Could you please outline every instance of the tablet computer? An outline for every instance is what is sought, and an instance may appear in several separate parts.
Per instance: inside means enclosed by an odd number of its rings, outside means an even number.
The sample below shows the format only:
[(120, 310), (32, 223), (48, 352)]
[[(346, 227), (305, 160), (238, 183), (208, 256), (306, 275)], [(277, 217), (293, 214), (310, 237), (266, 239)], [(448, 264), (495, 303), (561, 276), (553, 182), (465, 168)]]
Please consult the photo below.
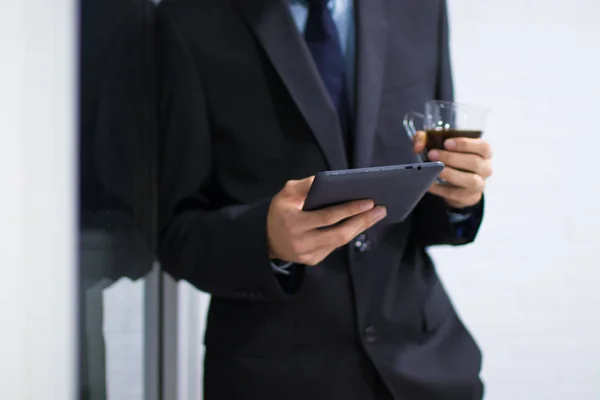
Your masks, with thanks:
[(321, 172), (316, 175), (305, 202), (303, 210), (311, 211), (356, 200), (372, 199), (377, 205), (385, 206), (387, 210), (386, 220), (393, 222), (401, 222), (405, 220), (444, 168), (444, 164), (440, 162), (426, 162), (414, 164), (400, 165), (329, 171)]

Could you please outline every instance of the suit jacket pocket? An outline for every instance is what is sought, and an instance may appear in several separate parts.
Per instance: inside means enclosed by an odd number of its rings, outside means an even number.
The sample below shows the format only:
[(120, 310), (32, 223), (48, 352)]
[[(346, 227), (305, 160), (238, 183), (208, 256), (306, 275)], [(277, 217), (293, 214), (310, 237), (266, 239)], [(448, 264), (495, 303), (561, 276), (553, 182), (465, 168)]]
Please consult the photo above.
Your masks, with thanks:
[(424, 317), (425, 332), (432, 332), (442, 325), (447, 318), (454, 313), (452, 304), (441, 282), (437, 279), (430, 291), (424, 303), (423, 309)]
[(217, 298), (213, 297), (211, 303), (208, 314), (205, 341), (206, 346), (214, 352), (239, 357), (267, 358), (284, 355), (291, 349), (292, 321), (285, 303), (259, 303)]

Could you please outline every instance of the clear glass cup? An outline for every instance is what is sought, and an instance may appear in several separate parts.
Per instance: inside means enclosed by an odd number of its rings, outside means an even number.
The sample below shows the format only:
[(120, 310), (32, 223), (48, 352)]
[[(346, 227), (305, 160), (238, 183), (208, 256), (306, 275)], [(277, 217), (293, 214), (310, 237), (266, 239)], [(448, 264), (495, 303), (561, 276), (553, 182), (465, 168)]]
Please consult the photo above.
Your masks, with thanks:
[[(412, 111), (406, 114), (403, 121), (404, 126), (409, 137), (413, 139), (419, 129), (415, 125), (415, 121), (418, 119), (422, 121), (422, 129), (426, 134), (426, 146), (424, 152), (419, 155), (421, 161), (427, 161), (427, 155), (430, 150), (437, 149), (444, 149), (444, 143), (447, 139), (461, 137), (474, 138), (478, 138), (482, 137), (489, 108), (478, 106), (447, 101), (431, 100), (425, 103), (425, 112), (422, 114), (418, 112)], [(440, 183), (444, 182), (438, 179)]]

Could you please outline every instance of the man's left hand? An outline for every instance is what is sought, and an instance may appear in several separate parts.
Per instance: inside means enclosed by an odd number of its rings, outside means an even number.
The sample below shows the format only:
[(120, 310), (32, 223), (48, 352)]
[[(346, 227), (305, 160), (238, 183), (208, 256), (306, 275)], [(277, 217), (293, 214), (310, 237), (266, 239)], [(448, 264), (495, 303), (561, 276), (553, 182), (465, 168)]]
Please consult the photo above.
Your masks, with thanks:
[[(492, 150), (488, 142), (482, 139), (460, 138), (454, 138), (444, 141), (444, 150), (432, 150), (427, 153), (428, 161), (441, 161), (446, 167), (438, 177), (450, 184), (443, 184), (435, 183), (430, 187), (429, 192), (443, 198), (450, 207), (457, 209), (473, 206), (480, 202), (485, 187), (486, 179), (492, 175)], [(415, 152), (420, 153), (424, 150), (426, 141), (425, 132), (418, 132), (415, 138)]]

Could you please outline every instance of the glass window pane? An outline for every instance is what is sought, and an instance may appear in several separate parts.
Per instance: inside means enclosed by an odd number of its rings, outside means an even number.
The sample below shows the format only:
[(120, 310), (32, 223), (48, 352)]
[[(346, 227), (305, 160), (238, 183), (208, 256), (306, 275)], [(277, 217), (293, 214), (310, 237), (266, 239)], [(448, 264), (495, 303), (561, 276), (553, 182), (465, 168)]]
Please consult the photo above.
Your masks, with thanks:
[(80, 105), (79, 109), (80, 177), (79, 193), (80, 215), (80, 391), (82, 399), (115, 400), (158, 399), (159, 321), (159, 283), (153, 249), (155, 206), (154, 184), (155, 166), (155, 90), (153, 21), (154, 4), (146, 0), (80, 0)]

